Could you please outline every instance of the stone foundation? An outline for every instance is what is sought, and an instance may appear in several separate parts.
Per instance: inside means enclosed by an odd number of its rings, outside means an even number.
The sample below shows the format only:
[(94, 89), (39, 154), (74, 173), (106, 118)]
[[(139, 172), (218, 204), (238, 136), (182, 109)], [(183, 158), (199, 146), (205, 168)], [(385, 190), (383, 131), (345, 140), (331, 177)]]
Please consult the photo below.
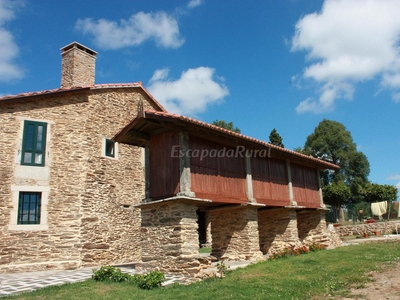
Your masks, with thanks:
[(239, 207), (221, 208), (210, 211), (212, 240), (212, 255), (220, 259), (235, 260), (255, 260), (262, 259), (262, 254), (259, 247), (258, 224), (258, 215), (256, 207), (247, 206), (245, 207)]
[(289, 247), (297, 247), (301, 245), (299, 238), (296, 211), (287, 209), (276, 209), (272, 210), (260, 210), (258, 216), (260, 247), (263, 254), (268, 254), (268, 255), (279, 252)]
[(209, 258), (200, 257), (198, 252), (199, 244), (198, 236), (197, 213), (196, 215), (197, 206), (193, 204), (184, 202), (177, 200), (172, 201), (158, 202), (141, 206), (142, 222), (141, 235), (142, 257), (142, 263), (140, 267), (150, 270), (155, 269), (168, 273), (177, 273), (186, 276), (196, 277), (205, 268), (209, 267), (211, 263)]

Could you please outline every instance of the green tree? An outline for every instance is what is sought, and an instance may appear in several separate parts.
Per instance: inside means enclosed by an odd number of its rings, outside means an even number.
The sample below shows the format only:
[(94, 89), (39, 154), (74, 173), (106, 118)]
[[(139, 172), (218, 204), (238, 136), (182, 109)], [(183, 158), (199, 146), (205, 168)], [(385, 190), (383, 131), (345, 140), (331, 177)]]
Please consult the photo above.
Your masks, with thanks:
[(271, 132), (269, 136), (269, 140), (271, 144), (279, 146), (283, 148), (284, 148), (284, 144), (281, 142), (283, 142), (282, 138), (279, 134), (275, 128), (274, 128)]
[(241, 133), (240, 129), (238, 127), (234, 126), (233, 122), (231, 122), (227, 123), (226, 121), (222, 120), (215, 120), (212, 124), (225, 129), (233, 131), (237, 133)]
[(364, 191), (365, 191), (364, 196), (366, 201), (372, 203), (370, 202), (392, 201), (396, 201), (397, 199), (397, 194), (398, 190), (395, 186), (387, 185), (382, 185), (374, 183), (370, 184), (367, 184)]
[(342, 180), (338, 182), (334, 182), (328, 185), (325, 185), (322, 189), (325, 203), (332, 206), (332, 210), (334, 215), (334, 219), (335, 223), (338, 218), (339, 218), (339, 214), (341, 206), (350, 203), (351, 196), (351, 192), (350, 187), (346, 185)]
[(341, 205), (352, 205), (363, 200), (365, 187), (368, 182), (368, 177), (370, 170), (368, 159), (362, 152), (358, 151), (350, 133), (343, 124), (338, 122), (324, 119), (319, 124), (311, 135), (309, 135), (303, 148), (299, 151), (304, 154), (309, 155), (339, 165), (340, 169), (334, 171), (330, 170), (325, 170), (321, 173), (324, 201), (333, 206), (336, 216)]
[(308, 155), (339, 165), (341, 169), (333, 171), (327, 170), (323, 172), (322, 177), (323, 184), (326, 185), (336, 182), (342, 181), (354, 191), (365, 185), (368, 181), (368, 177), (370, 170), (368, 159), (363, 153), (358, 151), (350, 133), (343, 124), (338, 122), (324, 119), (319, 124), (311, 135), (308, 136), (304, 147), (301, 152)]

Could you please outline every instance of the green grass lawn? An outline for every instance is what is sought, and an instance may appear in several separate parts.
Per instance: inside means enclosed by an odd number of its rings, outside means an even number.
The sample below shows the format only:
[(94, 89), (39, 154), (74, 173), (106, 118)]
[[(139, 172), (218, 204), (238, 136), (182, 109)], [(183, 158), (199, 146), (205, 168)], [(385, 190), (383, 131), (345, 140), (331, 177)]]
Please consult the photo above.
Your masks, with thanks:
[(142, 290), (131, 284), (125, 283), (107, 283), (88, 280), (84, 282), (48, 288), (4, 299), (118, 299), (249, 299), (325, 299), (327, 294), (344, 296), (348, 287), (360, 287), (372, 279), (366, 274), (370, 271), (393, 267), (400, 260), (400, 242), (386, 242), (355, 245), (305, 254), (271, 261), (265, 261), (227, 273), (226, 277), (222, 279), (215, 278), (206, 280), (186, 286), (176, 285), (150, 290)]
[(212, 252), (212, 248), (199, 248), (199, 253), (211, 253)]

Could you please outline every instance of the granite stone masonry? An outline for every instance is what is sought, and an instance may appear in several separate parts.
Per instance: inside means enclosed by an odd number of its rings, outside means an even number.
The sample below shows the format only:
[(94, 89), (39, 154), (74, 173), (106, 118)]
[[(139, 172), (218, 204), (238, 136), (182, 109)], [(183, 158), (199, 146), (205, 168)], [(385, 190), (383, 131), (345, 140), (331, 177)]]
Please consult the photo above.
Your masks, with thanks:
[[(389, 221), (377, 222), (365, 224), (359, 224), (342, 226), (334, 227), (338, 235), (343, 236), (359, 235), (363, 235), (363, 233), (374, 234), (376, 231), (378, 235), (391, 234), (396, 233), (396, 224), (400, 224), (400, 220), (392, 220), (394, 221)], [(400, 232), (400, 225), (399, 230)]]
[(236, 207), (216, 209), (210, 211), (212, 240), (212, 255), (220, 259), (235, 260), (255, 260), (262, 259), (262, 254), (260, 250), (258, 233), (259, 231), (257, 207), (246, 206), (244, 207)]
[(301, 245), (298, 234), (297, 219), (297, 215), (295, 210), (283, 209), (275, 209), (271, 210), (263, 210), (259, 212), (259, 224), (260, 246), (262, 253), (269, 255), (279, 252), (288, 247), (297, 247)]
[[(160, 110), (162, 109), (138, 83), (122, 86), (92, 86), (85, 88), (65, 89), (58, 92), (40, 93), (30, 96), (20, 96), (0, 98), (0, 157), (2, 164), (0, 170), (0, 238), (0, 272), (36, 271), (51, 269), (68, 269), (92, 265), (133, 262), (141, 259), (140, 240), (140, 209), (132, 207), (144, 198), (144, 182), (142, 158), (142, 149), (129, 145), (115, 144), (114, 157), (105, 156), (105, 140), (109, 139), (133, 118), (137, 115), (137, 106), (142, 105), (147, 109)], [(22, 139), (25, 120), (47, 124), (46, 146), (43, 166), (21, 165)], [(41, 192), (41, 209), (40, 224), (32, 224), (26, 225), (17, 223), (19, 193), (23, 192)], [(89, 56), (89, 64), (95, 63), (88, 52), (77, 48), (73, 50), (82, 62)], [(81, 79), (67, 79), (73, 85)], [(79, 74), (79, 67), (75, 66), (74, 74)], [(80, 69), (87, 69), (83, 62)]]
[(325, 220), (325, 210), (301, 210), (297, 212), (297, 220), (299, 239), (302, 244), (307, 246), (311, 244), (321, 244), (326, 246), (330, 245), (331, 238), (331, 234), (327, 229), (327, 224)]
[(195, 277), (200, 274), (203, 270), (211, 265), (210, 258), (206, 257), (200, 256), (198, 250), (199, 246), (196, 205), (177, 200), (171, 201), (151, 203), (141, 205), (141, 210), (142, 224), (141, 228), (142, 238), (142, 267), (148, 269), (158, 269), (164, 272)]

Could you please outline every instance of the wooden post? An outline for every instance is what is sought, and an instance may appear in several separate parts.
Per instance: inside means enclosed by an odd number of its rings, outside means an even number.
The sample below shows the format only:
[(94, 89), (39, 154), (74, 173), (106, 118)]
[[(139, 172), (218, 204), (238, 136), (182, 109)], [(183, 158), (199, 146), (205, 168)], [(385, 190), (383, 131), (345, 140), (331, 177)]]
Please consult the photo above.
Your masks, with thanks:
[(144, 163), (145, 183), (145, 201), (149, 201), (151, 200), (150, 195), (150, 147), (149, 142), (146, 142), (146, 144), (144, 150)]

